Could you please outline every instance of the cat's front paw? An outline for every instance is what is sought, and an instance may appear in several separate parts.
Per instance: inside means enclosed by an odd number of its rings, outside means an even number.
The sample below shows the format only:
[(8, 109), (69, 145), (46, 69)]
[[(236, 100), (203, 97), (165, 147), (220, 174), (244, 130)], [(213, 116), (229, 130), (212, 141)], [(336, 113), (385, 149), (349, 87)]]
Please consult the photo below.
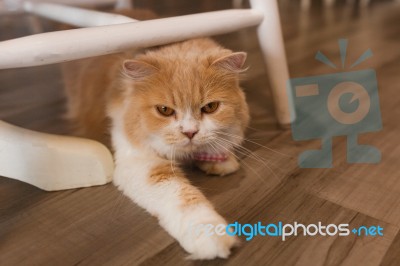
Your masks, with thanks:
[(231, 155), (225, 161), (221, 162), (215, 162), (197, 161), (196, 164), (200, 169), (208, 174), (214, 175), (218, 175), (222, 176), (230, 174), (237, 171), (240, 167), (239, 163), (235, 157)]
[(219, 221), (197, 224), (192, 224), (189, 226), (189, 230), (185, 240), (180, 243), (186, 251), (190, 253), (189, 259), (200, 260), (208, 260), (218, 258), (222, 258), (226, 259), (230, 254), (232, 248), (239, 245), (239, 239), (235, 236), (229, 236), (225, 231), (226, 223), (223, 219)]

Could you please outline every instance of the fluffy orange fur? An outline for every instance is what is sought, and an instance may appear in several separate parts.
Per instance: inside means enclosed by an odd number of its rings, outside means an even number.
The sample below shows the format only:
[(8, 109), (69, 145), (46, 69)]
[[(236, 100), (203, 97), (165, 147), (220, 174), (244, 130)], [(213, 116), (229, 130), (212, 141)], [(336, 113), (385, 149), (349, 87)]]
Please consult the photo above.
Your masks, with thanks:
[[(193, 238), (190, 232), (192, 223), (199, 224), (203, 222), (226, 225), (226, 221), (217, 213), (201, 192), (187, 180), (177, 161), (189, 158), (197, 152), (225, 153), (227, 159), (222, 162), (197, 161), (197, 166), (207, 173), (221, 175), (229, 174), (239, 169), (239, 164), (233, 152), (234, 147), (241, 143), (245, 129), (249, 121), (249, 113), (244, 94), (239, 86), (239, 74), (244, 71), (243, 66), (246, 57), (246, 53), (235, 53), (220, 46), (210, 39), (204, 38), (172, 44), (138, 53), (128, 53), (106, 56), (66, 63), (63, 67), (68, 99), (68, 116), (74, 124), (79, 135), (97, 140), (110, 145), (110, 134), (115, 152), (116, 169), (113, 182), (130, 198), (158, 218), (165, 229), (180, 242), (183, 247), (192, 254), (193, 258), (208, 259), (218, 257), (226, 258), (237, 239), (228, 235), (211, 237), (205, 236)], [(161, 110), (168, 110), (164, 114)]]
[[(248, 124), (249, 114), (244, 94), (239, 87), (238, 73), (244, 71), (239, 67), (233, 70), (231, 66), (222, 67), (217, 64), (211, 66), (213, 62), (231, 54), (230, 50), (223, 48), (210, 39), (203, 38), (179, 43), (150, 50), (143, 54), (136, 55), (135, 60), (143, 62), (156, 69), (156, 75), (151, 75), (135, 80), (123, 72), (123, 62), (135, 55), (128, 53), (104, 56), (72, 62), (64, 63), (64, 69), (68, 100), (68, 117), (73, 123), (78, 135), (94, 139), (109, 145), (109, 130), (110, 122), (107, 116), (107, 109), (118, 108), (126, 97), (130, 98), (129, 106), (124, 118), (126, 132), (133, 145), (141, 145), (143, 137), (156, 131), (162, 131), (170, 121), (159, 115), (154, 108), (157, 104), (161, 104), (183, 109), (190, 106), (196, 118), (201, 119), (200, 108), (205, 104), (214, 100), (222, 101), (225, 106), (224, 111), (216, 113), (214, 117), (222, 126), (227, 126), (239, 120), (243, 131)], [(172, 141), (185, 137), (173, 132), (165, 133)]]

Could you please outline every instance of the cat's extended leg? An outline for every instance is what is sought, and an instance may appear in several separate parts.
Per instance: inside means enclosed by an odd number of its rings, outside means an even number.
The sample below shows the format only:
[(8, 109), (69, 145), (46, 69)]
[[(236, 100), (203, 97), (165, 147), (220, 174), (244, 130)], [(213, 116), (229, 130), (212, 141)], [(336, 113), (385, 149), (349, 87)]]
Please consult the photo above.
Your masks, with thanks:
[(211, 224), (214, 228), (221, 223), (225, 229), (227, 222), (214, 209), (211, 204), (198, 189), (191, 185), (179, 168), (175, 166), (168, 160), (163, 160), (159, 158), (148, 158), (128, 157), (116, 159), (116, 169), (114, 177), (114, 184), (136, 203), (158, 218), (160, 223), (170, 235), (177, 239), (180, 244), (187, 252), (191, 253), (191, 258), (196, 259), (212, 259), (217, 257), (226, 258), (230, 255), (230, 250), (237, 242), (237, 238), (226, 235), (209, 234), (205, 231), (199, 232), (197, 229), (204, 225)]
[(208, 174), (214, 175), (218, 175), (222, 176), (230, 174), (237, 171), (240, 167), (240, 165), (238, 161), (235, 156), (231, 155), (229, 155), (227, 159), (225, 161), (221, 162), (196, 161), (196, 164), (200, 169)]

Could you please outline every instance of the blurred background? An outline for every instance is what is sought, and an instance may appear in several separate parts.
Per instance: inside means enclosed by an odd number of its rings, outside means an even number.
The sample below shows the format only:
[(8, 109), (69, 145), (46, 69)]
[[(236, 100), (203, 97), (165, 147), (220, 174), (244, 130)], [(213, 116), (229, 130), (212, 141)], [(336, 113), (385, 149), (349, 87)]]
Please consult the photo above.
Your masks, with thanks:
[[(245, 145), (249, 153), (241, 154), (242, 170), (224, 178), (209, 177), (194, 169), (187, 170), (193, 181), (214, 204), (219, 212), (230, 221), (246, 223), (266, 222), (347, 223), (351, 226), (378, 225), (384, 227), (384, 237), (357, 237), (352, 235), (345, 237), (293, 237), (284, 242), (276, 238), (258, 237), (236, 249), (230, 259), (207, 262), (194, 262), (183, 259), (186, 254), (172, 238), (159, 227), (156, 220), (119, 193), (112, 185), (48, 193), (14, 180), (0, 177), (0, 265), (203, 265), (400, 265), (400, 140), (399, 135), (400, 99), (399, 94), (400, 74), (400, 0), (359, 0), (315, 1), (278, 0), (282, 28), (290, 76), (294, 78), (344, 72), (349, 69), (333, 69), (314, 59), (316, 53), (321, 50), (336, 66), (341, 66), (338, 39), (348, 38), (347, 63), (353, 63), (366, 49), (371, 49), (374, 55), (353, 70), (374, 69), (377, 75), (383, 125), (382, 131), (359, 135), (359, 143), (367, 143), (380, 149), (383, 158), (379, 164), (347, 164), (346, 159), (346, 137), (338, 137), (333, 140), (334, 167), (329, 169), (299, 169), (296, 158), (302, 151), (320, 147), (320, 140), (294, 142), (290, 131), (280, 128), (275, 117), (269, 82), (256, 34), (256, 27), (213, 37), (222, 45), (235, 51), (248, 52), (247, 64), (250, 68), (242, 84), (249, 102), (252, 120)], [(18, 69), (0, 70), (0, 119), (19, 126), (43, 132), (70, 135), (68, 124), (63, 118), (65, 110), (64, 82), (60, 64)], [(249, 8), (248, 0), (135, 0), (121, 1), (123, 9), (130, 5), (134, 10), (125, 11), (140, 20), (156, 17), (167, 17), (234, 8)], [(19, 11), (20, 1), (2, 0), (0, 4), (0, 42), (42, 32), (62, 30), (68, 26)], [(66, 1), (66, 3), (114, 13), (114, 1)]]

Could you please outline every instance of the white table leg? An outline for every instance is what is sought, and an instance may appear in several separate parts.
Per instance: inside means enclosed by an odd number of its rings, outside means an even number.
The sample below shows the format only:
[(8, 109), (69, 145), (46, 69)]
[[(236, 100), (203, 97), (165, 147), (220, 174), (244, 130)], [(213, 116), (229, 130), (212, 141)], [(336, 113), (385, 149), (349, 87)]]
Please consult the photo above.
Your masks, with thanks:
[(25, 182), (47, 191), (61, 190), (106, 184), (112, 180), (113, 168), (114, 166), (112, 156), (108, 149), (101, 144), (94, 141), (85, 139), (47, 134), (20, 128), (0, 121), (0, 175)]
[(278, 8), (276, 0), (249, 0), (252, 8), (264, 13), (264, 19), (258, 28), (258, 35), (261, 48), (264, 55), (264, 59), (267, 67), (267, 71), (271, 85), (272, 92), (277, 118), (279, 123), (284, 126), (290, 124), (294, 118), (294, 117), (290, 115), (289, 105), (292, 96), (287, 93), (286, 84), (289, 78), (288, 68), (286, 58), (283, 40)]

